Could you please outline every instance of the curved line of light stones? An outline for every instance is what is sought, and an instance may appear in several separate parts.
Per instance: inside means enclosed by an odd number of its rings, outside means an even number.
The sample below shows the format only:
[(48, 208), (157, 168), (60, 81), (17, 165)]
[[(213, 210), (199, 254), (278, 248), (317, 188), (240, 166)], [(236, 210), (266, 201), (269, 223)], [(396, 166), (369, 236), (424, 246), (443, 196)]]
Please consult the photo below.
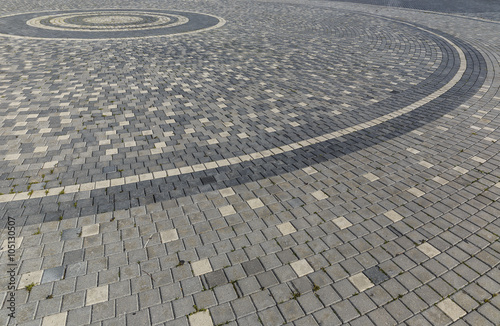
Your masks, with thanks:
[[(99, 41), (113, 39), (123, 40), (140, 39), (146, 39), (164, 37), (170, 37), (180, 35), (185, 35), (192, 34), (200, 32), (207, 31), (221, 27), (226, 24), (226, 20), (220, 17), (214, 15), (192, 11), (171, 10), (174, 12), (185, 13), (190, 13), (208, 16), (215, 18), (220, 22), (212, 26), (204, 28), (188, 31), (175, 33), (171, 34), (149, 35), (143, 36), (121, 37), (92, 38), (81, 38), (61, 37), (57, 38), (53, 37), (38, 37), (18, 35), (0, 33), (0, 36), (6, 37), (27, 39), (42, 40), (57, 40), (80, 41)], [(116, 11), (116, 13), (127, 12), (127, 10), (133, 11), (135, 9), (128, 9), (117, 11), (117, 8), (104, 8), (100, 10), (107, 10)], [(21, 14), (12, 14), (10, 15), (1, 16), (0, 18), (16, 16)], [(37, 12), (29, 12), (23, 14), (33, 14)], [(159, 9), (150, 9), (153, 10), (161, 10)], [(1, 203), (1, 197), (0, 200)]]
[(459, 57), (459, 69), (453, 78), (445, 85), (431, 94), (417, 101), (398, 110), (366, 122), (326, 134), (262, 151), (252, 153), (205, 163), (165, 170), (100, 181), (35, 191), (1, 195), (0, 202), (6, 202), (23, 200), (61, 194), (74, 193), (117, 186), (173, 176), (208, 170), (231, 165), (238, 164), (242, 162), (265, 158), (284, 153), (337, 138), (372, 127), (379, 125), (383, 123), (401, 116), (423, 106), (447, 92), (458, 83), (463, 76), (467, 66), (467, 61), (464, 53), (457, 45), (443, 36), (417, 26), (407, 23), (403, 23), (429, 33), (442, 39), (449, 43), (458, 53)]
[[(97, 27), (82, 25), (71, 24), (64, 21), (66, 20), (84, 15), (98, 15), (116, 13), (112, 11), (106, 12), (84, 12), (70, 15), (66, 14), (54, 17), (53, 15), (37, 17), (29, 20), (25, 23), (29, 26), (37, 28), (61, 31), (84, 32), (103, 32), (104, 28), (106, 32), (111, 31), (123, 31), (144, 30), (164, 28), (177, 26), (188, 23), (189, 19), (183, 16), (170, 14), (153, 14), (145, 12), (137, 12), (133, 11), (129, 12), (123, 12), (123, 13), (135, 15), (145, 15), (158, 18), (157, 22), (141, 24), (133, 25), (121, 25), (124, 27), (110, 26), (95, 26)], [(54, 25), (45, 25), (40, 22), (45, 19), (49, 19), (49, 22)], [(171, 24), (167, 22), (171, 21), (170, 17), (175, 17), (178, 21)], [(86, 28), (76, 28), (84, 26)]]

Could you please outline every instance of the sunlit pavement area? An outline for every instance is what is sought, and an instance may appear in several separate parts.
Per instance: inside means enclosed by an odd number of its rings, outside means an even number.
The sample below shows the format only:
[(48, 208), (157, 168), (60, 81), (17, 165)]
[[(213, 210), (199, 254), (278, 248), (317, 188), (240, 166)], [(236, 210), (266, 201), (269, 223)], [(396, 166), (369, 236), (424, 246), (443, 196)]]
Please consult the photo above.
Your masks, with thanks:
[(373, 0), (333, 1), (250, 1), (10, 0), (0, 2), (0, 276), (0, 325), (184, 325), (188, 326), (298, 325), (499, 325), (500, 321), (500, 167), (500, 65), (500, 5), (489, 1), (395, 1)]

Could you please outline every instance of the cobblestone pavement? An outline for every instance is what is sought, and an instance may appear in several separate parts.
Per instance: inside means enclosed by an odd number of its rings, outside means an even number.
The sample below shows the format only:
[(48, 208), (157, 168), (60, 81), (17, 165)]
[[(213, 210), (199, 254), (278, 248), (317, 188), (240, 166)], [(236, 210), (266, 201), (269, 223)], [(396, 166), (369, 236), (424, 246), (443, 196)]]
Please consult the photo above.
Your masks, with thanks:
[(370, 2), (376, 4), (330, 1), (162, 1), (18, 0), (0, 2), (0, 283), (0, 325), (251, 325), (500, 325), (500, 203), (500, 73), (500, 26), (496, 4), (457, 2), (457, 9), (428, 7), (421, 1), (417, 11), (400, 2)]

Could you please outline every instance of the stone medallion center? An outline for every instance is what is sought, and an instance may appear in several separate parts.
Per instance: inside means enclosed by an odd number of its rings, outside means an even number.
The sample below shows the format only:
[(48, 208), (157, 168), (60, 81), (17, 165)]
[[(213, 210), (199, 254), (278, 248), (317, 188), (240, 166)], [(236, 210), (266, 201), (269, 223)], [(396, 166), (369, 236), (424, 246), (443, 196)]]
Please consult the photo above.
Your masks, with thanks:
[(59, 11), (39, 13), (20, 14), (6, 17), (0, 17), (0, 35), (18, 37), (24, 37), (50, 39), (122, 39), (155, 37), (198, 32), (219, 27), (225, 24), (224, 19), (206, 14), (190, 12), (169, 10), (157, 10), (107, 9), (105, 10), (77, 11)]

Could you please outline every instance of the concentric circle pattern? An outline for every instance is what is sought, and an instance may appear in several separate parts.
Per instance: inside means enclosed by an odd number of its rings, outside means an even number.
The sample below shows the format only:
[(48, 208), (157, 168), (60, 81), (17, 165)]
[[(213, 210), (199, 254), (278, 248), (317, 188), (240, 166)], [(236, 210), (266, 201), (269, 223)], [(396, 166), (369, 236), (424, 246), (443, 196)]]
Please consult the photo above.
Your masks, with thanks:
[[(23, 14), (0, 18), (0, 34), (15, 36), (50, 38), (65, 38), (88, 39), (147, 37), (170, 35), (204, 30), (222, 25), (224, 21), (215, 17), (203, 14), (187, 12), (159, 11), (119, 10), (99, 10), (101, 11), (55, 12), (40, 14)], [(4, 28), (7, 26), (20, 26), (16, 29)]]

